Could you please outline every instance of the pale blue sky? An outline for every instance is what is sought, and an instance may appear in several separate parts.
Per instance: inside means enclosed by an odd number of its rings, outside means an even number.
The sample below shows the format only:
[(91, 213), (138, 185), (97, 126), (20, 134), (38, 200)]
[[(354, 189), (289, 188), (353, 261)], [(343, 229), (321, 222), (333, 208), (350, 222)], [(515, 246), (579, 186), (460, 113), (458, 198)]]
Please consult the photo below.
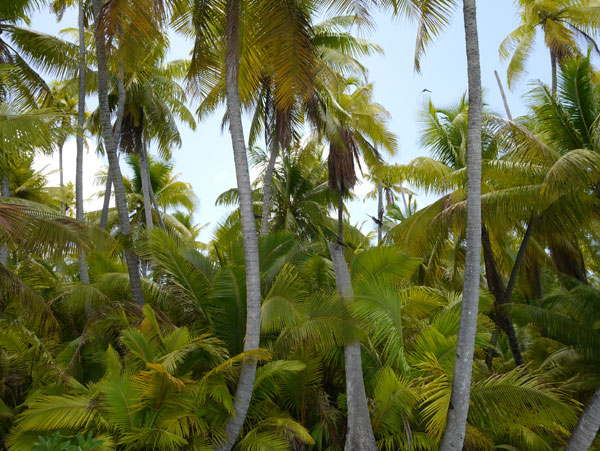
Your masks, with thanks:
[[(416, 28), (414, 24), (378, 13), (372, 14), (377, 28), (366, 37), (382, 47), (386, 55), (366, 58), (362, 61), (369, 70), (369, 80), (374, 83), (375, 99), (391, 112), (391, 129), (398, 137), (401, 151), (390, 161), (404, 163), (427, 152), (418, 145), (418, 113), (430, 96), (436, 105), (445, 106), (458, 100), (467, 87), (467, 77), (462, 12), (460, 8), (455, 12), (452, 22), (437, 42), (432, 45), (423, 59), (421, 75), (415, 74), (413, 68), (413, 57)], [(181, 179), (192, 184), (200, 202), (196, 216), (198, 224), (211, 223), (200, 237), (204, 240), (210, 239), (214, 224), (226, 214), (227, 209), (213, 206), (218, 194), (236, 185), (229, 133), (221, 133), (222, 111), (217, 111), (213, 116), (199, 124), (195, 132), (182, 128), (183, 147), (174, 151), (175, 171), (181, 174)], [(505, 36), (517, 26), (518, 20), (516, 9), (510, 0), (479, 0), (478, 13), (482, 76), (486, 102), (492, 110), (504, 113), (502, 102), (493, 72), (496, 68), (505, 79), (506, 65), (500, 62), (497, 49)], [(508, 101), (514, 117), (527, 112), (523, 96), (531, 87), (527, 80), (541, 79), (548, 82), (550, 72), (550, 58), (539, 38), (536, 49), (527, 67), (528, 75), (512, 92), (508, 92)], [(76, 27), (76, 14), (67, 14), (61, 24), (56, 24), (54, 16), (45, 11), (32, 17), (32, 28), (55, 34), (62, 28)], [(371, 188), (362, 185), (355, 190), (361, 197), (350, 206), (352, 223), (365, 221), (366, 213), (374, 214), (377, 207), (371, 202), (362, 203), (362, 195)], [(172, 38), (171, 58), (185, 58), (189, 53), (192, 45), (179, 38)], [(366, 222), (364, 232), (374, 229), (372, 223)], [(424, 197), (420, 197), (420, 207), (429, 200)], [(89, 166), (97, 166), (98, 162), (90, 159)], [(421, 92), (424, 88), (430, 89), (431, 94)], [(93, 174), (97, 169), (90, 169), (87, 174)], [(65, 165), (70, 165), (67, 154)], [(90, 98), (89, 104), (97, 103)]]

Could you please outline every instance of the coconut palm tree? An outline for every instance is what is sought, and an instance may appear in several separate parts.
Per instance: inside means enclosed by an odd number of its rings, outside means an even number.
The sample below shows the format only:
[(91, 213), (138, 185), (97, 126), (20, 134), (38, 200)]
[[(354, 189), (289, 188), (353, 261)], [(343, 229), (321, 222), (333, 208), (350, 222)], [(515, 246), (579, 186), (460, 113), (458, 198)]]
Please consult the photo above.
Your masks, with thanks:
[[(93, 7), (96, 24), (96, 55), (98, 67), (98, 92), (100, 116), (102, 127), (102, 138), (109, 160), (109, 169), (112, 174), (112, 180), (115, 190), (115, 200), (119, 216), (120, 232), (124, 238), (126, 248), (125, 252), (133, 297), (136, 303), (143, 305), (144, 301), (140, 278), (138, 260), (133, 247), (124, 187), (121, 174), (117, 152), (116, 139), (119, 135), (113, 135), (113, 129), (110, 116), (110, 109), (108, 101), (108, 63), (106, 51), (106, 43), (103, 31), (99, 25), (102, 0), (93, 0)], [(122, 76), (123, 71), (120, 69), (120, 100), (124, 103), (124, 90)], [(122, 116), (117, 118), (117, 126), (115, 130), (119, 131)]]
[(499, 50), (501, 58), (505, 60), (510, 58), (507, 74), (509, 88), (524, 74), (527, 58), (531, 55), (537, 31), (541, 29), (546, 46), (550, 52), (552, 73), (552, 96), (557, 94), (557, 70), (558, 64), (569, 58), (580, 54), (578, 40), (582, 40), (600, 54), (600, 50), (593, 37), (599, 31), (600, 13), (597, 3), (593, 0), (576, 1), (572, 0), (545, 1), (519, 0), (515, 3), (520, 9), (520, 24), (502, 43)]

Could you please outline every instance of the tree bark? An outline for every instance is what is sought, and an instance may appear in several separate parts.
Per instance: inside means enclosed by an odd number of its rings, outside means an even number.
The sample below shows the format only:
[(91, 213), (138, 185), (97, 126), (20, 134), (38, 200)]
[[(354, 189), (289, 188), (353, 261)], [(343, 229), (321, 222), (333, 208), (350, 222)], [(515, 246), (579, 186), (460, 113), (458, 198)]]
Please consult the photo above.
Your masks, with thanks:
[[(76, 138), (76, 178), (75, 182), (76, 196), (76, 219), (82, 222), (84, 218), (83, 195), (83, 149), (85, 110), (86, 78), (86, 55), (85, 40), (84, 17), (84, 7), (83, 0), (79, 0), (78, 5), (79, 51), (79, 71), (78, 116), (78, 128)], [(86, 260), (86, 255), (84, 249), (78, 249), (79, 257), (78, 261), (79, 269), (80, 281), (84, 283), (89, 283), (89, 275)], [(60, 155), (62, 161), (62, 147)], [(62, 182), (62, 168), (61, 170), (61, 184)]]
[(442, 439), (440, 450), (445, 451), (462, 449), (464, 441), (469, 407), (471, 381), (479, 299), (479, 289), (481, 250), (481, 157), (482, 94), (480, 60), (476, 12), (476, 0), (463, 0), (463, 8), (468, 74), (468, 90), (469, 102), (467, 152), (467, 233), (466, 240), (467, 246), (465, 262), (463, 293), (452, 384), (452, 390), (445, 430)]
[(343, 196), (340, 190), (338, 193), (338, 244), (342, 245), (344, 244), (343, 229), (344, 231), (343, 216)]
[(159, 225), (164, 232), (166, 229), (165, 225), (162, 218), (161, 213), (158, 206), (151, 184), (149, 186), (150, 195), (154, 208), (156, 211), (159, 224)]
[(497, 71), (495, 70), (494, 72), (499, 88), (503, 102), (506, 114), (507, 114), (507, 118), (512, 122), (513, 118), (510, 110), (509, 107), (504, 89), (499, 75)]
[[(0, 175), (0, 193), (2, 197), (10, 197), (11, 193), (10, 190), (10, 186), (9, 179), (8, 175)], [(8, 262), (8, 247), (3, 245), (0, 249), (0, 264), (6, 267)]]
[[(504, 305), (509, 302), (508, 291), (505, 287), (494, 256), (489, 234), (486, 227), (482, 225), (482, 240), (485, 270), (488, 287), (495, 299), (494, 307), (496, 315), (497, 324), (504, 330), (507, 336), (512, 355), (516, 365), (519, 366), (523, 364), (523, 360), (512, 320), (503, 309)], [(494, 354), (490, 351), (486, 357), (486, 362), (491, 369), (491, 358)], [(515, 268), (521, 264), (516, 261)]]
[[(377, 446), (371, 425), (363, 377), (361, 351), (360, 342), (356, 342), (344, 347), (347, 404), (348, 418), (345, 450), (370, 451), (377, 451)], [(353, 292), (350, 275), (343, 253), (343, 245), (330, 243), (329, 246), (335, 273), (338, 292), (343, 301), (351, 301), (353, 297)]]
[(378, 183), (378, 208), (377, 215), (378, 221), (377, 225), (378, 229), (377, 228), (378, 245), (380, 245), (382, 241), (383, 218), (384, 214), (383, 201), (383, 188), (382, 183), (380, 180)]
[(551, 80), (552, 85), (551, 88), (552, 92), (552, 96), (555, 98), (557, 94), (557, 68), (558, 62), (556, 57), (552, 51), (550, 51), (551, 60), (552, 82)]
[(566, 446), (564, 451), (583, 451), (587, 450), (591, 447), (600, 427), (600, 388), (598, 388), (588, 403), (572, 433)]
[[(137, 305), (144, 305), (144, 300), (137, 257), (133, 248), (131, 229), (123, 179), (120, 169), (116, 143), (112, 128), (110, 116), (110, 109), (108, 101), (108, 70), (104, 35), (96, 29), (96, 47), (98, 70), (98, 98), (102, 132), (102, 136), (109, 162), (109, 169), (112, 173), (115, 196), (115, 201), (120, 223), (120, 232), (124, 239), (125, 252), (133, 300)], [(93, 0), (93, 6), (97, 24), (98, 16), (102, 7), (102, 0)]]
[(100, 228), (106, 231), (107, 225), (109, 208), (110, 202), (110, 198), (112, 194), (112, 172), (109, 165), (106, 183), (102, 211), (100, 221)]
[[(59, 144), (58, 148), (59, 160), (59, 185), (61, 189), (61, 198), (63, 194), (62, 190), (64, 186), (64, 177), (63, 154), (63, 149), (66, 140), (62, 139)], [(61, 199), (61, 213), (64, 215), (66, 212), (66, 207), (63, 201)]]
[(262, 213), (260, 234), (264, 236), (268, 233), (268, 224), (270, 216), (271, 193), (272, 185), (272, 179), (277, 158), (279, 151), (278, 140), (274, 137), (271, 140), (271, 145), (269, 161), (266, 169), (263, 190), (263, 206)]
[(152, 208), (152, 204), (150, 196), (150, 185), (149, 164), (146, 149), (145, 140), (144, 143), (140, 143), (138, 151), (140, 168), (140, 174), (144, 204), (144, 209), (147, 233), (151, 231), (153, 227)]
[[(244, 344), (244, 353), (258, 349), (260, 341), (261, 287), (259, 264), (258, 239), (252, 199), (252, 192), (241, 115), (241, 107), (238, 86), (239, 58), (239, 20), (240, 0), (228, 0), (226, 12), (226, 53), (225, 57), (226, 75), (226, 98), (239, 196), (242, 233), (245, 261), (247, 304), (246, 332)], [(236, 441), (243, 426), (253, 391), (257, 363), (254, 358), (246, 358), (242, 364), (234, 404), (235, 415), (230, 418), (225, 429), (226, 438), (221, 447), (222, 450), (230, 450)]]
[[(116, 148), (119, 149), (121, 127), (124, 113), (125, 98), (124, 77), (124, 72), (123, 63), (120, 63), (119, 68), (118, 91), (119, 98), (117, 108), (117, 115), (113, 131), (113, 137)], [(110, 160), (105, 190), (105, 194), (102, 212), (100, 222), (100, 228), (106, 231), (111, 194), (113, 184), (112, 179), (112, 173), (110, 167)], [(117, 161), (118, 159), (118, 153), (117, 155)]]

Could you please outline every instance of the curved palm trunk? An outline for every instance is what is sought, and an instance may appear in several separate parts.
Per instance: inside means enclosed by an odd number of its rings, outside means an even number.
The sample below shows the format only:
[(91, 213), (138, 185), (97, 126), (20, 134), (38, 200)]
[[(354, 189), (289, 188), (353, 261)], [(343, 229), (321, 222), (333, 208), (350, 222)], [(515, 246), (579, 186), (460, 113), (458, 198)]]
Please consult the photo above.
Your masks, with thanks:
[(584, 451), (590, 448), (600, 427), (600, 388), (598, 388), (587, 405), (571, 435), (564, 451)]
[[(247, 299), (246, 300), (247, 307), (246, 330), (244, 345), (244, 352), (258, 349), (260, 340), (260, 329), (261, 297), (258, 244), (258, 239), (253, 208), (251, 185), (241, 117), (241, 108), (238, 87), (239, 55), (239, 18), (240, 0), (228, 0), (226, 14), (226, 53), (225, 57), (226, 73), (226, 96), (228, 113), (240, 203), (241, 222), (245, 262)], [(229, 419), (225, 429), (226, 438), (220, 449), (229, 451), (237, 439), (244, 423), (252, 395), (257, 363), (255, 359), (247, 358), (242, 363), (234, 404), (235, 415)]]
[(475, 338), (477, 323), (481, 253), (481, 152), (482, 100), (481, 74), (476, 11), (476, 0), (463, 0), (463, 7), (468, 73), (468, 86), (469, 104), (467, 150), (467, 244), (462, 302), (452, 384), (452, 392), (448, 412), (447, 422), (440, 448), (441, 451), (461, 450), (464, 442), (469, 404)]
[[(377, 451), (377, 446), (371, 425), (363, 377), (361, 351), (360, 342), (356, 342), (344, 347), (347, 404), (348, 418), (345, 450), (370, 451)], [(339, 296), (345, 301), (353, 299), (353, 291), (349, 271), (343, 253), (343, 244), (336, 244), (330, 243), (329, 246), (335, 273)]]
[(150, 194), (149, 184), (150, 186), (149, 164), (144, 141), (144, 144), (140, 144), (138, 151), (140, 167), (140, 173), (142, 188), (146, 226), (147, 233), (153, 228), (152, 205)]
[[(78, 121), (78, 127), (76, 139), (76, 178), (75, 182), (76, 188), (76, 219), (80, 221), (84, 220), (83, 197), (83, 134), (85, 115), (86, 69), (85, 29), (84, 28), (84, 9), (83, 0), (79, 0), (78, 9), (79, 49), (79, 76)], [(84, 283), (89, 283), (89, 275), (86, 260), (86, 255), (83, 249), (79, 249), (79, 267), (80, 281)], [(60, 154), (62, 166), (62, 147)], [(62, 182), (62, 167), (61, 169), (61, 184)]]
[[(140, 277), (138, 259), (133, 248), (131, 229), (123, 179), (120, 169), (115, 138), (112, 131), (108, 98), (108, 71), (104, 36), (96, 31), (96, 48), (98, 68), (98, 97), (103, 139), (109, 161), (109, 170), (112, 174), (115, 196), (115, 201), (120, 223), (120, 232), (124, 239), (125, 253), (133, 300), (136, 304), (143, 305), (144, 300)], [(102, 0), (93, 0), (94, 14), (97, 18), (102, 6)]]
[[(0, 176), (0, 193), (2, 197), (10, 197), (11, 193), (10, 192), (10, 187), (9, 180), (7, 175), (2, 175), (4, 176)], [(8, 247), (3, 245), (0, 249), (0, 264), (6, 266), (8, 262)]]

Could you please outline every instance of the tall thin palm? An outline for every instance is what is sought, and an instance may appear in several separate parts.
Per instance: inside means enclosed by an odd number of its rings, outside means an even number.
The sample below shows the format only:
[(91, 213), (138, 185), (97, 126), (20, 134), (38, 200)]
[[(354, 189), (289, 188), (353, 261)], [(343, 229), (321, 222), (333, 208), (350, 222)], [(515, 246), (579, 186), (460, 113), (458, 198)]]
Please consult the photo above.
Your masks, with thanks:
[(600, 50), (592, 36), (600, 30), (600, 7), (596, 0), (516, 0), (515, 2), (520, 9), (520, 24), (502, 43), (499, 50), (501, 58), (505, 60), (510, 58), (507, 74), (509, 88), (525, 73), (525, 64), (532, 52), (538, 28), (542, 30), (545, 44), (549, 51), (551, 59), (552, 77), (552, 93), (556, 96), (557, 88), (557, 67), (559, 63), (573, 56), (580, 54), (579, 46), (577, 41), (582, 39), (600, 54)]

